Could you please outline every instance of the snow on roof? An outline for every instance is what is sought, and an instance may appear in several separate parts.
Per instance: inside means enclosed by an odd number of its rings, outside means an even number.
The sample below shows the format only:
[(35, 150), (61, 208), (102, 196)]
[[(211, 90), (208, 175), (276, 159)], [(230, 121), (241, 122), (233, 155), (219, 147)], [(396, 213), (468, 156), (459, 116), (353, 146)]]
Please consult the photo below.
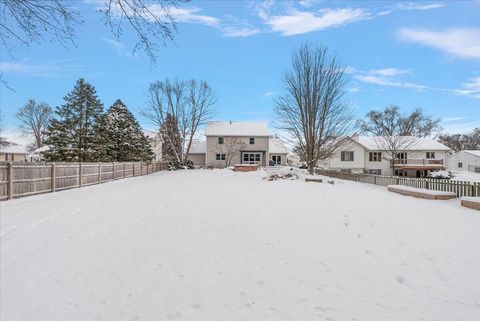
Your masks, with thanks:
[(205, 154), (206, 152), (206, 141), (192, 141), (192, 145), (190, 149), (190, 154)]
[(272, 138), (274, 139), (269, 139), (269, 153), (271, 153), (276, 154), (274, 153), (281, 154), (288, 154), (288, 150), (284, 144), (281, 140), (277, 138)]
[(205, 136), (269, 136), (269, 131), (266, 123), (262, 122), (228, 122), (215, 121), (207, 123), (205, 131)]
[(39, 148), (35, 149), (34, 153), (38, 154), (39, 153), (44, 152), (49, 150), (51, 148), (47, 145), (45, 145)]
[[(405, 136), (405, 141), (412, 139), (413, 143), (408, 146), (405, 150), (443, 150), (447, 151), (451, 149), (450, 148), (439, 142), (429, 138), (422, 138), (411, 136)], [(382, 150), (382, 142), (384, 138), (382, 137), (357, 136), (357, 137), (352, 138), (357, 142), (366, 148), (370, 150)]]
[(480, 150), (464, 150), (462, 151), (473, 155), (478, 156), (480, 157)]
[(1, 147), (0, 148), (0, 153), (15, 154), (28, 154), (28, 153), (25, 147), (18, 145), (9, 144)]

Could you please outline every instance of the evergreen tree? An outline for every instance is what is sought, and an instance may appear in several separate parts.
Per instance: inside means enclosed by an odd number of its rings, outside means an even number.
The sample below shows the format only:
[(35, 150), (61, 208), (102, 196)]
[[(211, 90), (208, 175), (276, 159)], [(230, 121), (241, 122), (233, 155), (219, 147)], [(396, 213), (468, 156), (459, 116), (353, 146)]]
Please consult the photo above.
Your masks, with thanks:
[(45, 158), (49, 161), (99, 161), (104, 147), (101, 140), (102, 136), (98, 131), (102, 128), (99, 125), (103, 109), (103, 104), (98, 98), (94, 87), (80, 78), (72, 91), (64, 97), (65, 104), (57, 108), (55, 112), (56, 116), (51, 122), (46, 132), (46, 137), (45, 144), (51, 147), (45, 154)]
[(162, 149), (162, 159), (169, 161), (181, 161), (182, 142), (181, 141), (180, 134), (178, 126), (178, 122), (176, 118), (170, 113), (168, 113), (160, 129), (160, 133), (162, 140), (163, 144)]
[(153, 155), (150, 144), (148, 140), (134, 116), (128, 109), (126, 105), (119, 99), (109, 108), (104, 118), (105, 126), (105, 132), (107, 140), (106, 149), (107, 157), (112, 161), (148, 161), (152, 159)]

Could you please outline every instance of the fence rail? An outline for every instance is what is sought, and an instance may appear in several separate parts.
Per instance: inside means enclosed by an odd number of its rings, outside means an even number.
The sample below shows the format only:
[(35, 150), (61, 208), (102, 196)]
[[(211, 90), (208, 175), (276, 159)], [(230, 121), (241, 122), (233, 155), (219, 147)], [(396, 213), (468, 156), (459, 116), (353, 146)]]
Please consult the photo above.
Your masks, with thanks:
[(454, 192), (456, 193), (457, 197), (467, 196), (480, 197), (480, 182), (453, 181), (444, 179), (424, 178), (414, 178), (391, 176), (385, 176), (369, 174), (356, 174), (330, 170), (316, 169), (315, 171), (317, 174), (341, 179), (373, 184), (382, 186), (393, 185), (401, 185), (432, 190)]
[(0, 200), (32, 195), (48, 192), (53, 192), (73, 188), (77, 188), (111, 181), (131, 177), (145, 175), (167, 169), (167, 162), (156, 161), (151, 163), (135, 162), (109, 163), (36, 163), (14, 162), (0, 162)]

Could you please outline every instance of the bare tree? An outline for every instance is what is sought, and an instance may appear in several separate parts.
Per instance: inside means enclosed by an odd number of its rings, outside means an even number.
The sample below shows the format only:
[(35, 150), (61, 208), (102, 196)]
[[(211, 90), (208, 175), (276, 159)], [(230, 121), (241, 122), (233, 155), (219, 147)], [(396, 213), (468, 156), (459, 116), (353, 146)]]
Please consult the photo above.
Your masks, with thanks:
[(184, 149), (185, 159), (188, 158), (192, 144), (199, 127), (203, 126), (206, 122), (212, 118), (214, 114), (214, 110), (213, 108), (216, 102), (216, 97), (211, 87), (204, 81), (198, 82), (194, 80), (191, 80), (187, 82), (186, 109), (184, 117), (185, 138), (184, 142), (188, 143)]
[(3, 129), (3, 120), (2, 111), (0, 108), (0, 147), (2, 147), (8, 145), (10, 143), (7, 138), (2, 135)]
[(275, 103), (276, 120), (275, 127), (286, 132), (300, 157), (305, 159), (309, 173), (312, 174), (318, 160), (330, 157), (337, 152), (346, 140), (353, 127), (353, 114), (344, 99), (345, 89), (348, 78), (344, 68), (335, 54), (330, 54), (325, 46), (305, 44), (292, 53), (292, 65), (290, 70), (286, 72), (283, 78), (284, 91)]
[(444, 144), (450, 148), (455, 152), (463, 150), (480, 150), (480, 128), (475, 128), (471, 133), (461, 134), (443, 134), (439, 136), (439, 141)]
[(440, 120), (434, 120), (429, 116), (425, 115), (421, 109), (417, 109), (409, 115), (401, 114), (398, 106), (390, 106), (381, 111), (370, 111), (366, 116), (367, 120), (361, 120), (357, 121), (357, 125), (362, 132), (373, 135), (375, 143), (379, 149), (387, 151), (387, 155), (382, 154), (382, 157), (390, 161), (393, 173), (395, 173), (396, 163), (401, 163), (406, 161), (406, 150), (418, 141), (418, 138), (428, 137), (439, 130), (439, 124)]
[(182, 137), (186, 131), (182, 128), (183, 124), (179, 117), (183, 117), (184, 101), (184, 94), (185, 86), (184, 82), (176, 79), (173, 82), (168, 79), (164, 81), (158, 81), (150, 85), (149, 90), (150, 101), (147, 106), (140, 111), (140, 114), (152, 123), (157, 128), (163, 144), (165, 144), (169, 150), (172, 150), (174, 154), (172, 156), (178, 161), (183, 161), (183, 155), (177, 152), (177, 146), (179, 142), (173, 141), (171, 135), (163, 135), (163, 131), (161, 129), (163, 128), (168, 116), (174, 119), (178, 127), (178, 131)]
[[(12, 55), (14, 43), (28, 44), (43, 41), (46, 36), (65, 45), (75, 42), (75, 27), (83, 23), (74, 1), (66, 0), (0, 0), (0, 38), (2, 46)], [(132, 51), (142, 48), (153, 64), (156, 60), (159, 40), (165, 45), (166, 41), (173, 40), (176, 29), (175, 19), (173, 11), (177, 9), (180, 4), (190, 0), (105, 0), (98, 11), (104, 15), (106, 24), (117, 39), (122, 35), (125, 25), (136, 34), (137, 40)]]
[[(187, 82), (176, 79), (172, 81), (166, 80), (152, 83), (149, 90), (150, 101), (146, 108), (141, 110), (141, 115), (148, 119), (155, 126), (160, 129), (165, 122), (169, 113), (176, 121), (180, 139), (180, 143), (182, 147), (181, 153), (177, 157), (179, 161), (187, 160), (193, 140), (198, 131), (198, 128), (204, 124), (210, 119), (214, 112), (213, 106), (216, 102), (215, 94), (209, 85), (203, 81), (199, 82), (192, 80)], [(171, 140), (170, 136), (164, 136), (160, 130), (159, 133), (162, 140), (170, 149), (175, 150), (178, 142)]]
[(225, 163), (226, 167), (231, 166), (232, 161), (235, 156), (239, 154), (241, 150), (243, 150), (246, 146), (245, 142), (242, 141), (241, 137), (235, 136), (224, 137), (224, 144), (218, 144), (218, 141), (212, 151), (219, 152), (225, 155)]
[(15, 114), (20, 123), (19, 127), (21, 132), (24, 136), (32, 138), (34, 141), (34, 147), (38, 148), (43, 146), (44, 137), (44, 133), (48, 126), (50, 120), (53, 114), (53, 110), (48, 104), (43, 102), (39, 103), (32, 99), (31, 99)]

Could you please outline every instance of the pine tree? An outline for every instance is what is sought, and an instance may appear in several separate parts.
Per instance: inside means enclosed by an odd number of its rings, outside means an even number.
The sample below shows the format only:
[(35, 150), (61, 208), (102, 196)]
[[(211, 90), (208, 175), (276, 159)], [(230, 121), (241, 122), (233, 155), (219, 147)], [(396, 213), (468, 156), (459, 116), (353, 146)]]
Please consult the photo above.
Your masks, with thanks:
[(162, 159), (169, 161), (176, 161), (180, 162), (181, 158), (182, 148), (181, 149), (182, 144), (177, 120), (172, 114), (168, 113), (160, 129), (160, 132), (162, 139), (163, 144), (162, 149)]
[(73, 90), (64, 97), (65, 104), (57, 108), (55, 112), (56, 116), (51, 122), (47, 130), (45, 144), (51, 147), (45, 154), (45, 158), (50, 161), (99, 161), (104, 146), (98, 142), (102, 137), (98, 131), (102, 128), (99, 125), (103, 109), (103, 104), (98, 98), (94, 87), (81, 78), (77, 81)]
[(105, 126), (105, 132), (107, 140), (106, 149), (107, 157), (112, 161), (148, 161), (152, 159), (153, 155), (150, 145), (139, 124), (132, 113), (128, 109), (126, 105), (119, 99), (109, 108), (104, 118)]

